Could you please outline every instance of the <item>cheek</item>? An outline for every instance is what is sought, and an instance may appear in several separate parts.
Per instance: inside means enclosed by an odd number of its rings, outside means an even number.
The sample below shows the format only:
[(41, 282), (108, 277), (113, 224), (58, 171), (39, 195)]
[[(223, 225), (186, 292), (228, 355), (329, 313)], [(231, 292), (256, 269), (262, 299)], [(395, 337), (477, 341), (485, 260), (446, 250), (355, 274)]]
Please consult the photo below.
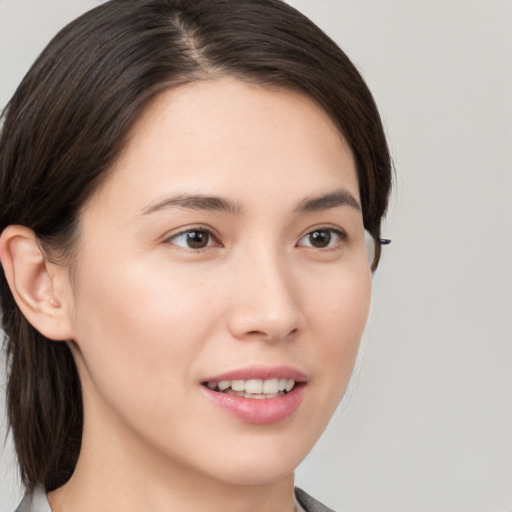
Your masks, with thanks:
[(201, 351), (208, 334), (204, 310), (199, 314), (198, 297), (202, 297), (201, 284), (194, 285), (177, 275), (171, 275), (161, 269), (153, 269), (131, 262), (125, 265), (120, 260), (108, 272), (83, 270), (82, 275), (89, 277), (80, 283), (76, 322), (76, 340), (88, 378), (95, 388), (111, 406), (134, 411), (135, 415), (153, 407), (158, 402), (172, 408), (176, 404), (166, 399), (159, 400), (171, 390), (186, 399), (187, 389), (184, 385), (194, 360)]
[(307, 298), (308, 319), (310, 323), (315, 325), (315, 330), (325, 342), (325, 346), (335, 352), (347, 350), (347, 345), (358, 345), (367, 320), (370, 305), (372, 281), (371, 274), (366, 262), (358, 263), (339, 271), (335, 269), (321, 278), (318, 282), (304, 283), (302, 287), (310, 292), (303, 291), (302, 295)]
[(311, 341), (315, 346), (311, 356), (318, 358), (317, 363), (322, 369), (315, 377), (326, 391), (318, 403), (318, 412), (327, 411), (328, 418), (332, 414), (344, 391), (354, 365), (361, 338), (366, 324), (370, 305), (371, 293), (371, 274), (365, 265), (344, 275), (343, 279), (332, 276), (324, 286), (318, 286), (315, 294), (311, 296), (309, 320), (313, 337)]

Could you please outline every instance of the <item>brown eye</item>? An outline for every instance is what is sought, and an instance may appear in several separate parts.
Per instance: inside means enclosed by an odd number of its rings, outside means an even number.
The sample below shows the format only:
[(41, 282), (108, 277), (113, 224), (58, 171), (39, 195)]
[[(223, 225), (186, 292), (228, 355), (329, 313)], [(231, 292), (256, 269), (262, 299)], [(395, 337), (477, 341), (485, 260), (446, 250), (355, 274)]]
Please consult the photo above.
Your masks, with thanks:
[(300, 246), (310, 247), (318, 249), (329, 248), (334, 246), (338, 243), (345, 237), (343, 232), (339, 230), (328, 228), (330, 229), (317, 229), (307, 234), (296, 244)]
[(193, 229), (176, 234), (168, 240), (175, 245), (189, 249), (203, 249), (212, 245), (213, 236), (208, 230), (202, 229)]
[(318, 248), (322, 248), (328, 246), (331, 240), (331, 232), (324, 230), (318, 230), (320, 231), (315, 231), (308, 235), (310, 242), (312, 246)]

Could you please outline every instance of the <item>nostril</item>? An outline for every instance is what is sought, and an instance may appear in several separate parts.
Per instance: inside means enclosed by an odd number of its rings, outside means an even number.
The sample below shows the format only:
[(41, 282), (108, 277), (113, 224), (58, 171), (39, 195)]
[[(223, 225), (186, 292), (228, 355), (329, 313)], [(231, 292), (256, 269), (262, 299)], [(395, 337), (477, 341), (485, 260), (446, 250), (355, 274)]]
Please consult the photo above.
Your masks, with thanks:
[(292, 337), (298, 332), (298, 328), (293, 328), (288, 334), (284, 336), (273, 334), (269, 332), (260, 331), (256, 330), (250, 331), (246, 333), (246, 336), (253, 338), (257, 338), (258, 337), (262, 339), (266, 339), (271, 341), (275, 341), (280, 339), (284, 339)]
[(247, 336), (251, 337), (255, 337), (266, 338), (270, 339), (271, 337), (268, 333), (261, 331), (254, 330), (246, 333)]

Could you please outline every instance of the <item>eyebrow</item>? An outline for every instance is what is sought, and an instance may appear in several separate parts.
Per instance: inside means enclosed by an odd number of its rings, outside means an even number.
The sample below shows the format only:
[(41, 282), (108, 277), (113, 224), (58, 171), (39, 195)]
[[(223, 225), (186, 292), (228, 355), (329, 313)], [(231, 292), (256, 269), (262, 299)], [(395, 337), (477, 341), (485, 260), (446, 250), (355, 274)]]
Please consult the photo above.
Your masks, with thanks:
[[(239, 215), (242, 211), (241, 205), (237, 202), (225, 198), (214, 196), (180, 194), (162, 200), (150, 205), (142, 210), (142, 215), (146, 215), (169, 208), (178, 208), (196, 210), (217, 211)], [(296, 212), (310, 212), (319, 211), (342, 206), (348, 206), (358, 211), (362, 211), (359, 203), (352, 194), (345, 190), (340, 189), (333, 192), (305, 199), (300, 202), (296, 208)]]
[(341, 189), (334, 192), (310, 198), (307, 198), (300, 202), (296, 209), (298, 212), (311, 212), (324, 210), (341, 206), (348, 206), (358, 211), (361, 211), (361, 206), (357, 199), (348, 191)]
[(190, 195), (180, 194), (162, 200), (143, 209), (142, 214), (145, 215), (169, 208), (177, 208), (197, 210), (217, 211), (235, 214), (239, 214), (241, 210), (239, 203), (224, 198), (212, 196), (200, 195)]

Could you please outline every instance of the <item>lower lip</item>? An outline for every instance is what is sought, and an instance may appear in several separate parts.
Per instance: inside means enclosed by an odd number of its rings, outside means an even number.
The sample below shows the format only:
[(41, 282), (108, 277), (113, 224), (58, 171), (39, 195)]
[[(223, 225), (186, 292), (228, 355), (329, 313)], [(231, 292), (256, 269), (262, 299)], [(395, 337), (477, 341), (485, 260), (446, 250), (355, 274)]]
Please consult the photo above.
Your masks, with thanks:
[(211, 401), (229, 413), (246, 422), (255, 424), (266, 425), (277, 423), (284, 420), (292, 415), (298, 408), (302, 400), (304, 393), (305, 384), (299, 382), (293, 390), (280, 397), (265, 399), (250, 399), (211, 390), (207, 386), (202, 386), (203, 390)]

